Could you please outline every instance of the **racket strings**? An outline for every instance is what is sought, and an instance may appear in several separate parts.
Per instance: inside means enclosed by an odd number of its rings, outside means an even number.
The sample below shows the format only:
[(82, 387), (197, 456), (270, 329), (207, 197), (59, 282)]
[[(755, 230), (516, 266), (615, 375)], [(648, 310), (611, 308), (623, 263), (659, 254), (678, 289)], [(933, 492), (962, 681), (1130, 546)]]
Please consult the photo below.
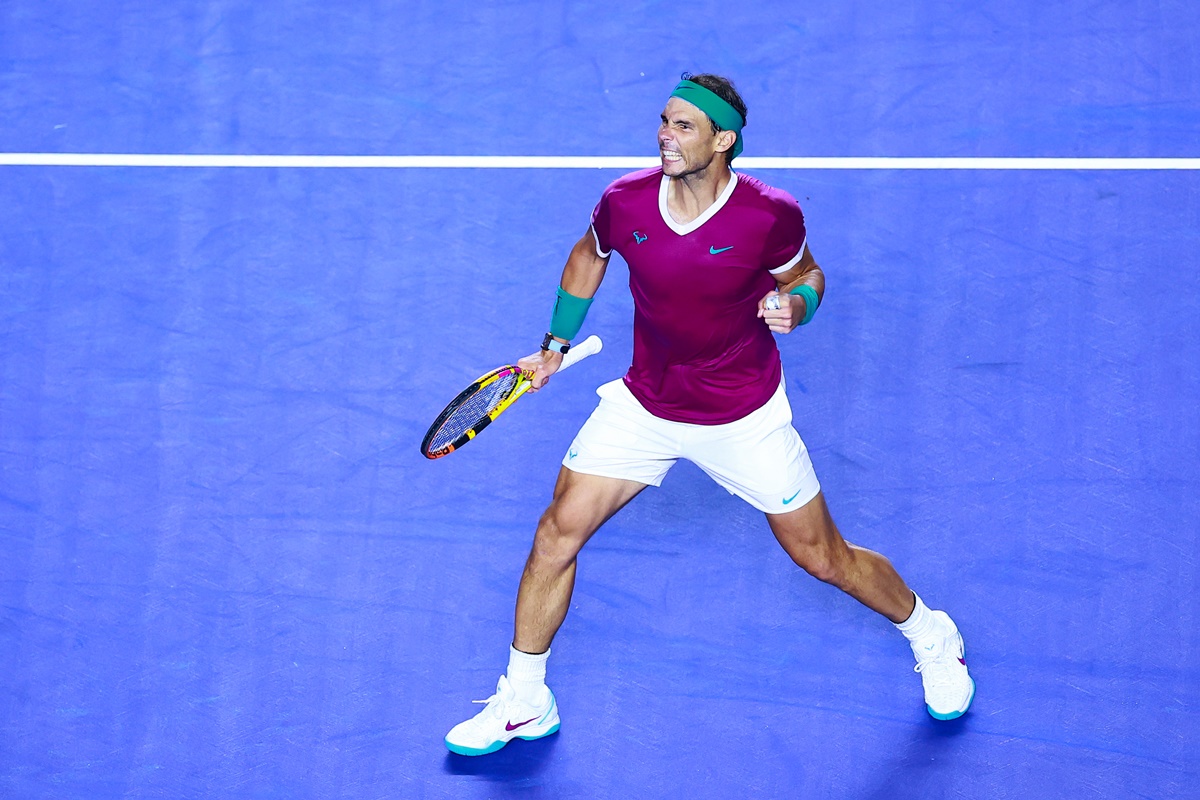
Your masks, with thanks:
[(514, 372), (481, 387), (478, 391), (464, 399), (447, 417), (430, 442), (428, 449), (433, 452), (453, 443), (469, 431), (473, 429), (507, 398), (521, 377), (520, 372)]

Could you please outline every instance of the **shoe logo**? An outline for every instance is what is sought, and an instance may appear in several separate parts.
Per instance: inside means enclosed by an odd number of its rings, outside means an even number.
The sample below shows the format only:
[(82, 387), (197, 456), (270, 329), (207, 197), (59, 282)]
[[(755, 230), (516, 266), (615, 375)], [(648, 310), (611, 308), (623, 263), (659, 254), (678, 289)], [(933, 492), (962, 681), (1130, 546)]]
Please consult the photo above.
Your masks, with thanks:
[(515, 724), (510, 723), (506, 722), (506, 731), (510, 732), (518, 729), (528, 724), (533, 722), (539, 718), (535, 717), (525, 721)]
[(648, 235), (642, 234), (638, 231), (634, 231), (633, 235), (637, 244), (640, 244), (644, 242), (648, 239)]
[(716, 255), (734, 248), (731, 246), (721, 248), (717, 248), (713, 246), (710, 246), (709, 254)]
[(784, 505), (788, 505), (797, 497), (801, 490), (797, 490), (797, 492), (790, 497), (787, 498), (782, 501)]
[(572, 460), (576, 458), (578, 454), (577, 450), (571, 449), (570, 449), (568, 454), (568, 458)]

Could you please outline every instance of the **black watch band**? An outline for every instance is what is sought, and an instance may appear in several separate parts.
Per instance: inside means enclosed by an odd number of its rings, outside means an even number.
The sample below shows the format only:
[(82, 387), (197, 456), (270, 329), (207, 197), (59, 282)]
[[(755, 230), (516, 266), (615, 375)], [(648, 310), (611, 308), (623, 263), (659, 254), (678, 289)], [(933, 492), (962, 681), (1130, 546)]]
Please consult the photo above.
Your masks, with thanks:
[(570, 348), (570, 343), (562, 343), (553, 338), (552, 334), (547, 333), (542, 342), (541, 349), (557, 352), (561, 354), (566, 354)]

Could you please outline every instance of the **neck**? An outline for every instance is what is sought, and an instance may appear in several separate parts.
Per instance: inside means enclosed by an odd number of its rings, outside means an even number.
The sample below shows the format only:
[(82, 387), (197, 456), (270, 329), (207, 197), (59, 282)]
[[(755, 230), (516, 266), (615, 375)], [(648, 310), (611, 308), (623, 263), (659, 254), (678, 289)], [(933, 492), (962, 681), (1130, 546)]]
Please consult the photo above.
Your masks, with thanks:
[(675, 220), (680, 223), (687, 223), (697, 218), (717, 200), (732, 178), (732, 172), (722, 158), (717, 158), (702, 170), (671, 178), (668, 190), (668, 209)]

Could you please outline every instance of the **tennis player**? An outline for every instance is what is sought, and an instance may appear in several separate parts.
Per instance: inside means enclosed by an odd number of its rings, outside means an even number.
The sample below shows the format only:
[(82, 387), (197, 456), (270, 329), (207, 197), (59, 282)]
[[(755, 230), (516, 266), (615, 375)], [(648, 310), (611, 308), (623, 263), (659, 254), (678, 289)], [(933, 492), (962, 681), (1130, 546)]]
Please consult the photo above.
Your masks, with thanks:
[(793, 426), (774, 334), (787, 334), (812, 321), (824, 293), (824, 275), (808, 248), (802, 210), (791, 196), (729, 167), (742, 149), (747, 108), (731, 82), (716, 75), (685, 75), (667, 101), (657, 134), (661, 166), (623, 176), (606, 189), (594, 210), (589, 230), (574, 246), (563, 271), (549, 329), (540, 351), (518, 363), (536, 372), (532, 391), (541, 387), (557, 369), (580, 327), (614, 250), (628, 263), (635, 309), (633, 361), (625, 377), (599, 387), (600, 403), (566, 451), (551, 503), (540, 520), (520, 584), (508, 668), (481, 713), (454, 727), (444, 739), (450, 751), (466, 755), (493, 753), (514, 738), (536, 739), (558, 731), (560, 719), (555, 697), (544, 681), (551, 643), (567, 613), (575, 579), (577, 554), (597, 529), (647, 486), (657, 486), (679, 457), (695, 463), (722, 486), (764, 513), (774, 536), (796, 564), (887, 618), (906, 636), (915, 655), (929, 715), (945, 721), (965, 714), (976, 690), (965, 663), (962, 637), (948, 614), (927, 608), (884, 556), (844, 541), (831, 517), (805, 446)]

